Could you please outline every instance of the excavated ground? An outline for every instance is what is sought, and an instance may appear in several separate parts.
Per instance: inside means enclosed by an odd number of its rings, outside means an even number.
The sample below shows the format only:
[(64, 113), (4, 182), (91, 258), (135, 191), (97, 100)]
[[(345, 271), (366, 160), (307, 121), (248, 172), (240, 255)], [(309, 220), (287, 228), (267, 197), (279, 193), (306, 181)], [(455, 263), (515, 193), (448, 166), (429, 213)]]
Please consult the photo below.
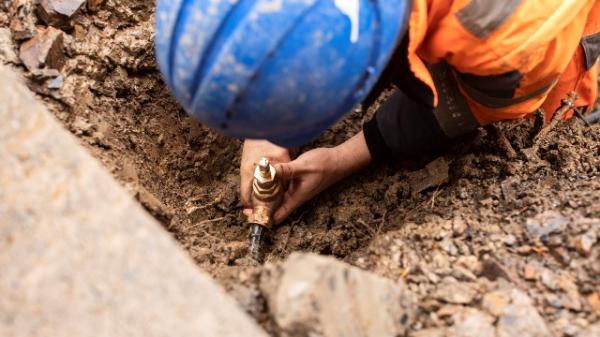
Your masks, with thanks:
[[(419, 170), (435, 156), (414, 164), (376, 165), (333, 188), (304, 207), (272, 233), (267, 261), (279, 261), (294, 251), (309, 251), (333, 256), (395, 280), (404, 279), (419, 298), (419, 315), (412, 327), (413, 335), (427, 336), (427, 329), (452, 324), (449, 313), (461, 306), (479, 307), (482, 293), (507, 284), (525, 290), (556, 335), (572, 336), (600, 318), (600, 245), (596, 244), (600, 230), (600, 124), (589, 127), (577, 118), (554, 129), (530, 151), (534, 120), (499, 125), (518, 154), (511, 160), (497, 136), (484, 130), (442, 154), (437, 170)], [(236, 266), (236, 260), (245, 255), (248, 230), (238, 200), (240, 142), (217, 135), (185, 115), (165, 87), (156, 66), (153, 51), (154, 0), (124, 1), (107, 0), (97, 12), (84, 11), (74, 19), (74, 28), (66, 30), (64, 80), (58, 89), (49, 89), (47, 79), (28, 73), (22, 65), (14, 65), (28, 77), (30, 86), (62, 122), (175, 237), (200, 266), (222, 283), (272, 334), (278, 334), (256, 285), (262, 267)], [(368, 114), (356, 111), (325, 133), (314, 146), (338, 144), (357, 132), (376, 107), (370, 107)], [(9, 3), (4, 2), (0, 12), (0, 27), (9, 27)], [(432, 186), (417, 186), (424, 178)], [(436, 181), (448, 181), (436, 188)]]

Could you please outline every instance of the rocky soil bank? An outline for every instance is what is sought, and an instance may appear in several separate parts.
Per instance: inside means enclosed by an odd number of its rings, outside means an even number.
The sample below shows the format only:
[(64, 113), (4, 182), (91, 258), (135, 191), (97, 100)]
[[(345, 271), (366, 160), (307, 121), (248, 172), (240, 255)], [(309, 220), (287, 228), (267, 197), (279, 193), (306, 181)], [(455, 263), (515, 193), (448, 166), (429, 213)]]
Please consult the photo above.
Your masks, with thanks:
[[(44, 101), (54, 114), (179, 241), (202, 268), (210, 272), (273, 335), (306, 336), (308, 332), (331, 337), (331, 323), (340, 324), (334, 312), (307, 309), (305, 301), (329, 300), (321, 308), (350, 299), (324, 294), (320, 282), (310, 283), (316, 297), (294, 297), (283, 310), (280, 296), (287, 269), (297, 258), (281, 262), (295, 250), (329, 255), (371, 273), (357, 278), (392, 291), (392, 298), (411, 298), (413, 306), (398, 306), (399, 301), (373, 300), (374, 309), (390, 308), (394, 322), (388, 324), (383, 313), (371, 317), (386, 331), (420, 337), (439, 336), (600, 336), (600, 125), (587, 126), (577, 117), (552, 129), (543, 139), (532, 142), (537, 131), (534, 119), (487, 128), (438, 155), (417, 162), (374, 166), (340, 184), (304, 207), (272, 233), (266, 267), (242, 267), (235, 262), (246, 253), (247, 229), (237, 195), (240, 142), (217, 135), (187, 116), (169, 94), (159, 74), (153, 53), (154, 1), (76, 0), (5, 0), (0, 2), (0, 61), (13, 65), (27, 78), (29, 86)], [(355, 111), (325, 134), (313, 146), (338, 144), (356, 132), (377, 106)], [(360, 296), (366, 287), (340, 288)], [(321, 264), (319, 259), (302, 268), (308, 273)], [(288, 308), (305, 316), (290, 318)], [(346, 280), (331, 270), (333, 280)]]

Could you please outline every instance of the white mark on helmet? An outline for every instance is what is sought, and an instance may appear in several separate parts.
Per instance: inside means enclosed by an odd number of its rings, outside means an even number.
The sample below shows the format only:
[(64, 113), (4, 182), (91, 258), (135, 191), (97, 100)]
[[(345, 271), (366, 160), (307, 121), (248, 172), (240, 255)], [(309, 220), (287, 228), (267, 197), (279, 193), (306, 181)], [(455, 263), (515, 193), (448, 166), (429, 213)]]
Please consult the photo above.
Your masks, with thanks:
[(265, 0), (267, 1), (262, 1), (259, 5), (259, 7), (257, 8), (259, 12), (277, 12), (281, 11), (283, 4), (283, 0)]
[(359, 20), (360, 10), (360, 0), (333, 0), (336, 6), (342, 13), (348, 17), (351, 23), (351, 34), (350, 39), (352, 43), (356, 43), (358, 41), (360, 24)]

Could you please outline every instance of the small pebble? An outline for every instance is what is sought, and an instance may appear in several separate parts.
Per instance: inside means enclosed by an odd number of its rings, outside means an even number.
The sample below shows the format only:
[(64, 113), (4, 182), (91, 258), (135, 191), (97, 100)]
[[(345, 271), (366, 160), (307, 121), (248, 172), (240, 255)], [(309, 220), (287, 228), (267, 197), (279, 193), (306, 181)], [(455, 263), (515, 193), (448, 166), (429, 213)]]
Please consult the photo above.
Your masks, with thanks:
[(517, 242), (517, 240), (515, 236), (511, 234), (508, 234), (504, 239), (504, 244), (508, 246), (514, 246)]

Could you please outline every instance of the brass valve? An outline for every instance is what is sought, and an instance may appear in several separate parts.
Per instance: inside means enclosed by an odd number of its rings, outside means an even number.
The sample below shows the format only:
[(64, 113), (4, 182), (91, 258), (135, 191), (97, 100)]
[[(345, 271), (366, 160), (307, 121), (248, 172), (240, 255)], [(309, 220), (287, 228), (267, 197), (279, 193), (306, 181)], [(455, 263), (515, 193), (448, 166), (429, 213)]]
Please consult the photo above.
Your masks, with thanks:
[(257, 224), (269, 229), (273, 224), (272, 216), (281, 203), (283, 195), (283, 190), (280, 182), (277, 178), (275, 169), (267, 158), (262, 158), (257, 165), (254, 173), (254, 177), (252, 185), (252, 193), (251, 200), (253, 208), (253, 212), (249, 219), (250, 224)]
[(259, 162), (255, 170), (253, 179), (251, 200), (253, 209), (252, 215), (249, 216), (248, 221), (251, 226), (249, 240), (249, 255), (252, 261), (259, 262), (262, 260), (262, 244), (264, 232), (273, 225), (273, 215), (275, 211), (281, 204), (283, 197), (283, 189), (280, 182), (277, 178), (275, 169), (267, 158), (262, 158)]

